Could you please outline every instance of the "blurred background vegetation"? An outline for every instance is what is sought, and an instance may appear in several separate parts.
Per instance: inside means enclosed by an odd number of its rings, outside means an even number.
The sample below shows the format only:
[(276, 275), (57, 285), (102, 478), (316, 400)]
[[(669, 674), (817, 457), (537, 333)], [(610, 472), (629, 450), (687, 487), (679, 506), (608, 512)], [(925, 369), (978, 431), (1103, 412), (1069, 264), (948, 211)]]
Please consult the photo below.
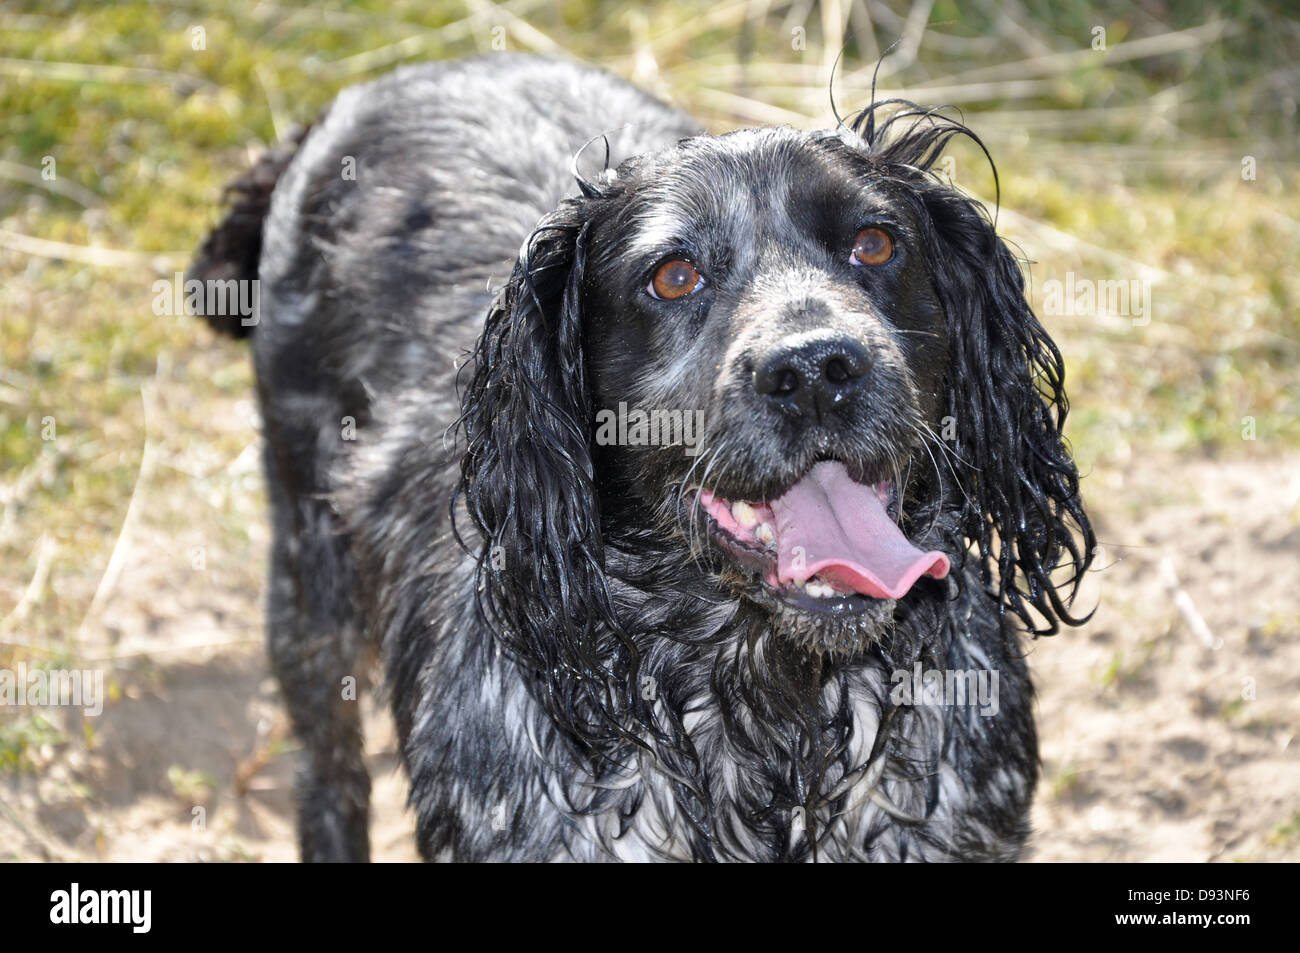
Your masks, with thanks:
[[(86, 641), (121, 575), (127, 537), (172, 565), (209, 561), (202, 585), (244, 600), (225, 637), (255, 642), (263, 537), (247, 354), (189, 318), (154, 315), (151, 282), (179, 270), (218, 214), (221, 187), (261, 148), (315, 114), (339, 89), (404, 63), (507, 48), (581, 58), (640, 82), (720, 131), (746, 124), (827, 125), (832, 91), (841, 114), (867, 102), (873, 68), (884, 51), (879, 93), (959, 108), (999, 164), (999, 228), (1032, 261), (1033, 301), (1041, 307), (1044, 282), (1065, 277), (1150, 281), (1150, 323), (1104, 313), (1042, 316), (1066, 355), (1075, 412), (1069, 431), (1097, 496), (1136, 454), (1189, 459), (1284, 451), (1300, 442), (1300, 273), (1300, 166), (1297, 162), (1300, 16), (1289, 3), (1042, 0), (755, 0), (635, 4), (597, 0), (462, 0), (68, 2), (64, 0), (3, 0), (0, 4), (0, 663), (113, 656), (149, 637), (106, 624), (108, 645)], [(992, 203), (992, 176), (980, 153), (959, 143), (947, 168), (959, 185)], [(51, 740), (30, 720), (0, 736), (0, 768)], [(156, 589), (131, 594), (143, 605), (176, 596), (165, 572)], [(1254, 420), (1255, 441), (1243, 440), (1244, 419)]]

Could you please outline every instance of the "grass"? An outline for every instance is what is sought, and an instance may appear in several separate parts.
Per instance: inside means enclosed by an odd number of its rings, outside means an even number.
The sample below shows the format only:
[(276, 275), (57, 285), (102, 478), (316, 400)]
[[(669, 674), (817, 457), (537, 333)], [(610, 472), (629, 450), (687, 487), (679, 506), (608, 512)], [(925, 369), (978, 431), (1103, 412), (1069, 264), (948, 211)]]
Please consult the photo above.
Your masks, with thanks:
[(1071, 765), (1062, 767), (1051, 779), (1051, 799), (1055, 801), (1063, 801), (1074, 797), (1082, 793), (1086, 788), (1083, 777), (1078, 767)]
[(207, 773), (194, 770), (188, 770), (178, 765), (171, 765), (166, 772), (167, 780), (175, 796), (183, 803), (189, 805), (200, 805), (206, 802), (218, 785), (217, 780)]
[(1268, 843), (1275, 845), (1284, 845), (1300, 839), (1300, 812), (1294, 812), (1289, 819), (1278, 824), (1267, 838)]
[(39, 714), (28, 713), (0, 719), (0, 773), (19, 773), (35, 771), (48, 759), (49, 752), (55, 747), (67, 743), (68, 739), (57, 726)]
[[(1033, 296), (1040, 309), (1046, 284), (1072, 274), (1093, 280), (1150, 278), (1151, 320), (1140, 326), (1124, 315), (1042, 315), (1066, 354), (1075, 407), (1070, 433), (1086, 470), (1118, 466), (1138, 453), (1250, 455), (1300, 446), (1300, 279), (1293, 265), (1300, 243), (1300, 177), (1296, 165), (1295, 63), (1300, 57), (1300, 24), (1277, 4), (1169, 4), (1158, 18), (1122, 3), (934, 3), (919, 49), (905, 30), (912, 3), (667, 3), (652, 10), (608, 2), (336, 2), (325, 5), (237, 0), (100, 3), (21, 0), (0, 12), (0, 557), (0, 665), (54, 651), (74, 657), (104, 649), (81, 644), (83, 624), (119, 539), (133, 493), (143, 500), (133, 532), (176, 561), (200, 544), (210, 553), (209, 584), (237, 589), (258, 585), (261, 556), (248, 527), (256, 522), (261, 492), (249, 461), (251, 377), (243, 349), (216, 341), (193, 320), (153, 314), (151, 283), (179, 268), (216, 218), (221, 186), (293, 121), (308, 119), (340, 89), (403, 62), (508, 48), (562, 53), (606, 65), (667, 96), (717, 129), (769, 121), (828, 122), (829, 64), (843, 52), (836, 97), (842, 111), (865, 102), (876, 54), (903, 36), (882, 70), (881, 93), (956, 102), (999, 162), (1002, 230), (1033, 260)], [(952, 167), (958, 184), (991, 201), (993, 178), (977, 150), (957, 144)], [(1106, 28), (1107, 51), (1090, 48), (1097, 26)], [(1241, 178), (1243, 156), (1255, 157), (1255, 179)]]

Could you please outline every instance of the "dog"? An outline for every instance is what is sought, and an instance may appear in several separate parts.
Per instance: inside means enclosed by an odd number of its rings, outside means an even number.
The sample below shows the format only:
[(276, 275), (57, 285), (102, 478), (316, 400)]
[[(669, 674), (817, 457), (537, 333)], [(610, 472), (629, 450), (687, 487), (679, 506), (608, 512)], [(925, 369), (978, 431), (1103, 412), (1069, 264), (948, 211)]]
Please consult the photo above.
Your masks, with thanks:
[(559, 60), (500, 54), (404, 68), (341, 94), (302, 136), (272, 151), (230, 187), (230, 211), (200, 249), (190, 277), (260, 282), (257, 323), (211, 313), (215, 328), (252, 339), (273, 531), (267, 616), (269, 655), (303, 753), (296, 787), (301, 858), (308, 861), (368, 860), (368, 784), (354, 683), (364, 684), (372, 655), (394, 716), (425, 860), (1009, 861), (1023, 854), (1039, 763), (1023, 639), (1084, 621), (1070, 608), (1095, 546), (1068, 446), (1062, 357), (1025, 300), (1023, 272), (982, 206), (931, 171), (945, 145), (968, 127), (902, 101), (876, 101), (826, 132), (762, 127), (709, 136), (689, 117), (609, 73)]

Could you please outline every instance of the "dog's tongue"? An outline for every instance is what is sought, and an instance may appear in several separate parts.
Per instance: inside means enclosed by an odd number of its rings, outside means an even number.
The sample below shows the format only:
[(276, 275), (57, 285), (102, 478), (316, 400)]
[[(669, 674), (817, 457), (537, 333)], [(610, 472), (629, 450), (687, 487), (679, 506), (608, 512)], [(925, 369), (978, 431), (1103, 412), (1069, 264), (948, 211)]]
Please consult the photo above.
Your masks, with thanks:
[(778, 579), (782, 584), (802, 583), (816, 574), (840, 591), (853, 591), (876, 598), (899, 598), (924, 574), (941, 580), (949, 571), (949, 559), (939, 551), (923, 552), (910, 543), (890, 518), (874, 488), (854, 482), (842, 463), (826, 461), (816, 464), (806, 476), (770, 504), (775, 517), (778, 551)]

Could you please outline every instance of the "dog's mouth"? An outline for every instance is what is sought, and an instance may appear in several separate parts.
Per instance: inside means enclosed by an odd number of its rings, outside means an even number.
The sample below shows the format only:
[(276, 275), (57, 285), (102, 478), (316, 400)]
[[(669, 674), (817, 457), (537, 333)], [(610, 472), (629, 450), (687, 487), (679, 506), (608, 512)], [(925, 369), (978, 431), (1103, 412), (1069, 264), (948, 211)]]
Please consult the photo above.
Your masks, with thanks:
[(770, 596), (802, 612), (836, 614), (863, 612), (881, 601), (901, 598), (923, 575), (942, 580), (950, 570), (948, 556), (936, 550), (923, 551), (911, 543), (899, 528), (900, 492), (894, 481), (882, 481), (870, 485), (854, 481), (843, 462), (822, 460), (781, 495), (769, 501), (728, 500), (713, 492), (697, 488), (694, 500), (703, 512), (711, 542), (739, 567), (755, 577)]

